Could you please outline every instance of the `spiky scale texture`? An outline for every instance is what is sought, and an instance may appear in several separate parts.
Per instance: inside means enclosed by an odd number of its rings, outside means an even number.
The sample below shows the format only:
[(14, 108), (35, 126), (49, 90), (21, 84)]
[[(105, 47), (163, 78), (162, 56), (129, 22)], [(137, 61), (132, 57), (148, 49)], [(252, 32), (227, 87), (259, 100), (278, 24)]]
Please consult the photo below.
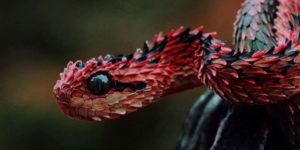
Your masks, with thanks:
[(278, 2), (277, 0), (246, 0), (243, 5), (243, 9), (238, 12), (238, 16), (235, 25), (234, 38), (235, 36), (234, 42), (236, 51), (244, 52), (245, 51), (249, 52), (250, 51), (258, 51), (270, 49), (271, 47), (276, 45), (276, 36), (273, 30), (275, 30), (274, 25), (274, 19), (276, 18), (277, 14), (276, 15)]
[[(299, 24), (295, 19), (298, 14), (299, 5), (299, 1), (270, 1), (254, 0), (252, 1), (246, 1), (243, 8), (240, 13), (243, 16), (257, 16), (266, 15), (266, 11), (272, 14), (261, 22), (261, 26), (270, 26), (274, 22), (274, 28), (280, 36), (277, 37), (278, 41), (276, 46), (272, 46), (267, 43), (269, 49), (245, 51), (241, 49), (235, 50), (225, 47), (225, 44), (215, 38), (216, 33), (203, 33), (203, 27), (192, 29), (180, 27), (176, 30), (171, 31), (165, 35), (161, 33), (155, 36), (152, 43), (146, 41), (143, 48), (137, 49), (135, 53), (129, 57), (108, 55), (103, 58), (92, 59), (87, 61), (83, 66), (81, 60), (74, 63), (69, 63), (55, 87), (54, 92), (61, 105), (64, 112), (78, 118), (97, 120), (107, 118), (114, 118), (134, 111), (138, 108), (145, 106), (156, 101), (161, 96), (193, 87), (203, 85), (207, 85), (223, 98), (236, 103), (253, 104), (264, 104), (277, 103), (281, 101), (288, 100), (300, 93), (300, 79), (297, 74), (300, 72), (299, 35)], [(87, 88), (87, 79), (94, 74), (100, 72), (107, 72), (111, 77), (115, 87), (103, 95), (96, 95), (91, 93)], [(260, 40), (259, 34), (264, 30), (252, 30), (251, 22), (260, 22), (256, 19), (245, 20), (242, 16), (237, 24), (241, 31), (237, 33), (236, 39), (243, 38), (237, 41), (252, 40), (252, 37), (246, 36), (245, 32), (255, 32), (255, 40)], [(276, 20), (272, 20), (274, 10), (277, 5), (278, 10)], [(140, 83), (144, 85), (142, 89), (136, 88)], [(249, 11), (250, 6), (257, 10)], [(274, 35), (274, 30), (268, 30)], [(236, 43), (242, 46), (243, 43)], [(289, 23), (288, 27), (285, 23)], [(270, 39), (274, 39), (271, 35)]]
[[(283, 123), (288, 123), (290, 127), (287, 133), (294, 139), (299, 139), (298, 128), (298, 116), (299, 109), (297, 100), (300, 90), (300, 60), (299, 33), (300, 29), (299, 12), (300, 5), (298, 0), (247, 0), (240, 12), (240, 16), (236, 24), (235, 38), (236, 50), (228, 49), (225, 44), (215, 38), (216, 33), (203, 33), (202, 27), (190, 30), (181, 28), (171, 31), (165, 35), (159, 34), (155, 36), (153, 42), (146, 42), (143, 48), (138, 49), (133, 55), (116, 57), (109, 55), (103, 58), (92, 59), (83, 64), (80, 60), (75, 63), (69, 63), (53, 90), (59, 105), (66, 114), (79, 119), (93, 120), (112, 119), (129, 113), (157, 101), (161, 96), (191, 88), (196, 86), (207, 85), (223, 98), (236, 104), (267, 105), (282, 103), (282, 109), (290, 119)], [(87, 88), (87, 81), (94, 73), (105, 72), (109, 74), (113, 83), (113, 88), (103, 95), (94, 95)], [(293, 140), (295, 146), (299, 141)]]
[[(273, 150), (300, 149), (300, 107), (299, 96), (293, 96), (287, 101), (283, 101), (275, 104), (264, 106), (256, 106), (248, 107), (236, 105), (231, 108), (225, 107), (221, 107), (231, 112), (231, 116), (241, 116), (240, 118), (228, 119), (223, 123), (233, 125), (225, 127), (220, 124), (221, 121), (217, 122), (208, 122), (206, 118), (218, 119), (211, 113), (203, 113), (201, 117), (193, 118), (201, 109), (209, 106), (205, 103), (196, 103), (194, 107), (200, 107), (197, 109), (192, 109), (190, 114), (186, 121), (184, 131), (181, 139), (176, 149), (183, 149), (187, 150), (194, 149), (222, 149), (226, 150), (231, 149), (244, 149), (251, 150), (258, 149)], [(299, 57), (297, 53), (298, 46), (296, 44), (295, 48), (291, 48), (292, 43), (299, 40), (299, 19), (298, 14), (299, 6), (299, 2), (295, 1), (246, 1), (240, 12), (248, 14), (244, 7), (249, 7), (249, 4), (254, 4), (260, 2), (256, 7), (250, 6), (255, 9), (262, 6), (277, 4), (276, 13), (278, 14), (277, 19), (268, 23), (277, 25), (271, 28), (277, 29), (276, 36), (277, 47), (272, 48), (267, 52), (263, 49), (255, 49), (260, 52), (252, 53), (254, 59), (263, 55), (278, 54), (271, 58), (265, 58), (259, 62), (253, 63), (258, 66), (265, 68), (271, 69), (275, 72), (284, 72), (287, 67), (299, 62), (297, 57)], [(238, 41), (236, 47), (244, 47), (244, 43), (239, 43), (242, 34), (246, 35), (246, 30), (240, 30), (243, 26), (237, 24), (235, 41)], [(282, 81), (289, 82), (296, 86), (298, 81), (292, 81), (290, 77), (298, 79), (295, 68), (288, 71), (292, 74), (284, 77)], [(249, 67), (249, 63), (244, 61), (235, 61), (233, 65), (235, 69), (242, 69), (242, 67)], [(222, 130), (218, 135), (211, 131), (203, 129), (206, 126), (211, 127), (218, 126), (216, 130)], [(210, 110), (215, 113), (224, 113), (224, 110), (216, 107)], [(282, 86), (278, 85), (270, 86), (263, 88), (271, 91)], [(256, 47), (252, 49), (244, 48), (235, 51), (237, 52), (248, 51), (252, 52)], [(260, 129), (253, 130), (253, 124), (261, 124)], [(209, 142), (200, 140), (204, 138), (214, 141), (214, 145)], [(244, 36), (244, 41), (254, 41), (248, 36)], [(238, 16), (239, 20), (236, 22), (243, 22), (243, 17)], [(213, 98), (205, 97), (206, 101), (213, 101)], [(276, 63), (264, 63), (267, 59)], [(282, 61), (276, 62), (281, 55)], [(193, 132), (187, 132), (187, 130), (197, 130)], [(262, 131), (266, 132), (263, 134), (256, 134)], [(270, 16), (272, 12), (264, 14)], [(225, 102), (219, 101), (218, 105)], [(260, 143), (258, 148), (255, 143)], [(205, 135), (213, 133), (213, 135), (207, 136)], [(246, 125), (242, 123), (249, 121)], [(198, 121), (206, 121), (199, 123)], [(270, 36), (270, 39), (275, 37)], [(245, 115), (246, 112), (250, 115)], [(217, 136), (220, 138), (215, 138)]]

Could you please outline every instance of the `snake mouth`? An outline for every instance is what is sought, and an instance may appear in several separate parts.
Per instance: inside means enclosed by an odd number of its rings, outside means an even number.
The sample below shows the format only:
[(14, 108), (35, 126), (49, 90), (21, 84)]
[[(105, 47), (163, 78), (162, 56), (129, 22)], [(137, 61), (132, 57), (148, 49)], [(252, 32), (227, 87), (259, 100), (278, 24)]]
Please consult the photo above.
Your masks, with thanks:
[(104, 114), (98, 111), (93, 110), (86, 108), (76, 108), (70, 107), (67, 103), (63, 102), (57, 102), (62, 112), (66, 114), (69, 117), (73, 119), (82, 120), (90, 121), (94, 121), (99, 122), (103, 120), (112, 119), (118, 118), (120, 115), (112, 115)]
[(99, 118), (95, 118), (94, 116), (94, 118), (90, 116), (92, 114), (89, 114), (89, 109), (79, 108), (74, 108), (70, 106), (67, 102), (61, 100), (57, 100), (57, 103), (61, 111), (68, 116), (73, 119), (84, 120), (95, 120), (100, 121), (103, 119)]
[(57, 101), (56, 102), (59, 107), (61, 111), (69, 117), (73, 119), (91, 121), (96, 121), (98, 122), (103, 120), (119, 118), (120, 114), (109, 114), (109, 113), (86, 107), (72, 107), (69, 102), (68, 102), (64, 99), (57, 99)]
[(54, 88), (53, 93), (56, 99), (56, 103), (59, 107), (62, 112), (71, 118), (82, 120), (88, 120), (88, 118), (85, 118), (80, 115), (78, 110), (76, 110), (78, 109), (70, 106), (69, 98), (63, 93), (58, 89), (60, 88)]

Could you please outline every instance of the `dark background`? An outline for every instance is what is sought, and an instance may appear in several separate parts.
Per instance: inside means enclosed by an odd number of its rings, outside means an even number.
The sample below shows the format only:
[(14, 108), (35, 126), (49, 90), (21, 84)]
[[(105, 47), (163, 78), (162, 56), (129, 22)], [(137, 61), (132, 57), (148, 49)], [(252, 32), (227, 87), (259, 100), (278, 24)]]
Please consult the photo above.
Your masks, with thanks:
[(166, 32), (172, 28), (176, 28), (182, 25), (192, 27), (205, 25), (207, 31), (218, 31), (220, 38), (227, 40), (230, 46), (232, 39), (233, 23), (238, 9), (243, 0), (176, 0), (114, 0), (110, 1), (98, 0), (83, 1), (75, 0), (46, 0), (38, 1), (29, 0), (25, 1), (0, 1), (0, 46), (1, 50), (0, 93), (0, 149), (6, 150), (33, 149), (68, 149), (72, 150), (81, 149), (111, 149), (150, 150), (157, 149), (164, 150), (173, 148), (180, 133), (182, 122), (186, 113), (193, 103), (201, 93), (201, 89), (196, 89), (163, 98), (159, 102), (130, 115), (116, 120), (97, 123), (74, 120), (67, 117), (56, 106), (52, 93), (52, 88), (59, 74), (69, 60), (85, 59), (108, 53), (115, 54), (133, 52), (135, 48), (141, 47), (144, 40), (152, 39), (153, 35), (161, 31)]

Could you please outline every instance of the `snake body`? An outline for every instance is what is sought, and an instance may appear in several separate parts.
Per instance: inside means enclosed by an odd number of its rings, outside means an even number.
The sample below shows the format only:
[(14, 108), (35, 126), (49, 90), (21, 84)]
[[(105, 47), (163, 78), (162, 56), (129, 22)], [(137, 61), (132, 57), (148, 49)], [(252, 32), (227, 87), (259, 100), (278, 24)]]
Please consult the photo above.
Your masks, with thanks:
[(216, 38), (216, 32), (204, 32), (203, 27), (191, 28), (180, 27), (165, 34), (160, 33), (155, 36), (152, 42), (146, 41), (143, 48), (138, 48), (133, 54), (116, 56), (110, 55), (93, 58), (85, 62), (80, 61), (70, 62), (61, 74), (54, 88), (53, 92), (62, 111), (73, 118), (99, 121), (105, 119), (113, 119), (135, 111), (157, 101), (163, 96), (195, 87), (207, 86), (222, 98), (235, 106), (244, 105), (256, 107), (265, 106), (280, 105), (281, 114), (287, 117), (286, 121), (290, 125), (288, 133), (296, 140), (298, 135), (297, 120), (297, 115), (300, 109), (299, 103), (300, 85), (300, 13), (300, 2), (296, 0), (246, 0), (242, 6), (235, 23), (234, 42), (234, 48), (229, 48), (221, 41)]

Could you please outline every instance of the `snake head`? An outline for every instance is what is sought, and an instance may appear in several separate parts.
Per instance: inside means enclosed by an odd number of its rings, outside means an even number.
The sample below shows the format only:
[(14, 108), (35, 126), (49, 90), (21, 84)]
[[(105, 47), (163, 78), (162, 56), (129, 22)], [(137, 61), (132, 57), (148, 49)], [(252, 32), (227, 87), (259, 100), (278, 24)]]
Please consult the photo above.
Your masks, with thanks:
[[(102, 57), (91, 59), (83, 63), (82, 61), (70, 62), (60, 75), (60, 79), (56, 83), (54, 87), (53, 92), (62, 111), (70, 117), (83, 120), (92, 120), (99, 121), (105, 119), (113, 119), (132, 112), (153, 102), (162, 95), (162, 91), (167, 85), (166, 81), (169, 76), (161, 76), (168, 73), (168, 69), (154, 65), (148, 66), (148, 61), (139, 62), (138, 58), (135, 58), (131, 55), (123, 56), (125, 55), (115, 56), (107, 55), (106, 57)], [(153, 69), (154, 66), (157, 69)]]
[(199, 39), (202, 38), (202, 26), (191, 31), (187, 28), (180, 27), (179, 29), (170, 31), (167, 35), (159, 34), (155, 36), (153, 42), (146, 41), (143, 48), (138, 48), (133, 55), (120, 55), (116, 56), (108, 55), (104, 57), (93, 58), (83, 63), (82, 61), (70, 62), (61, 74), (59, 79), (54, 87), (53, 92), (62, 111), (66, 114), (74, 118), (86, 120), (94, 120), (113, 119), (132, 112), (138, 109), (157, 101), (161, 97), (173, 93), (193, 88), (203, 84), (196, 77), (198, 73), (195, 61), (199, 58), (194, 54), (199, 48)]

